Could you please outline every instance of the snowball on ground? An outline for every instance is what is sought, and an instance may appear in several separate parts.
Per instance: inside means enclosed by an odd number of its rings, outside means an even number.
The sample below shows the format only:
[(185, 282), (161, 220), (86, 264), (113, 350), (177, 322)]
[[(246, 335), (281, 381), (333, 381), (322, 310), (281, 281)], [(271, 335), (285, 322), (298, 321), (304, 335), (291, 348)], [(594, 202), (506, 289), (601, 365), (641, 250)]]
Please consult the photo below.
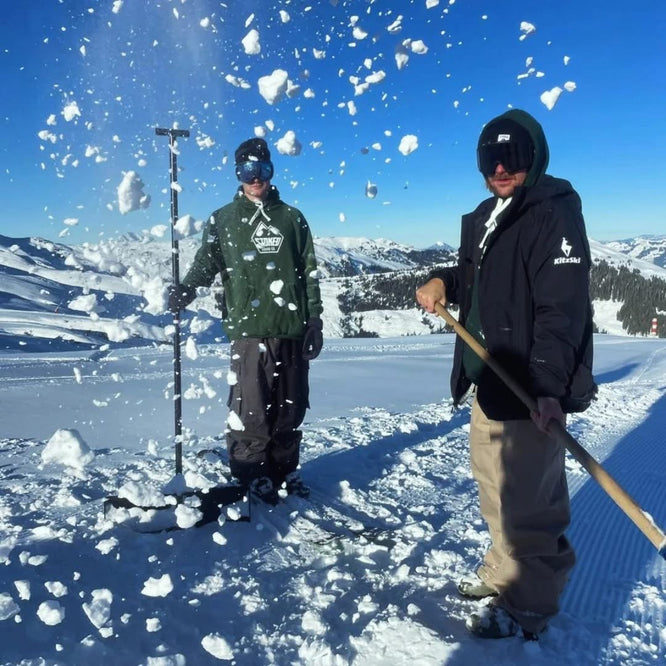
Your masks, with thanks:
[(61, 464), (70, 467), (81, 469), (94, 459), (94, 454), (80, 435), (76, 429), (58, 429), (52, 436), (47, 443), (41, 457), (43, 463), (52, 463)]

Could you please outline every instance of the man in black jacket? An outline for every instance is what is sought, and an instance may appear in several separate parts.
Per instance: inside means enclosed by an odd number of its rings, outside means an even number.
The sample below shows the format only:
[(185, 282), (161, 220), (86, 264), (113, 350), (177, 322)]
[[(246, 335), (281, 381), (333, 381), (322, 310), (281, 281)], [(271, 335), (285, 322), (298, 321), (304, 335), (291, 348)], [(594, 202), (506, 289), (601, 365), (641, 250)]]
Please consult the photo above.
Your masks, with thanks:
[(458, 588), (463, 597), (491, 599), (483, 612), (470, 615), (466, 625), (477, 637), (498, 638), (515, 635), (521, 627), (525, 638), (536, 638), (559, 608), (558, 601), (576, 557), (564, 533), (571, 519), (562, 445), (546, 433), (551, 419), (565, 423), (565, 413), (585, 410), (597, 391), (592, 375), (592, 313), (589, 295), (590, 252), (579, 197), (569, 182), (546, 175), (549, 153), (542, 127), (529, 113), (513, 109), (489, 121), (480, 135), (477, 151), (478, 166), (493, 197), (482, 202), (473, 213), (463, 216), (458, 266), (433, 272), (416, 293), (417, 302), (428, 312), (435, 312), (435, 303), (460, 305), (459, 321), (537, 401), (538, 413), (531, 413), (460, 338), (456, 342), (451, 380), (452, 398), (459, 404), (475, 386), (470, 428), (471, 467), (479, 489), (480, 509), (490, 531), (491, 546), (475, 576), (460, 581)]

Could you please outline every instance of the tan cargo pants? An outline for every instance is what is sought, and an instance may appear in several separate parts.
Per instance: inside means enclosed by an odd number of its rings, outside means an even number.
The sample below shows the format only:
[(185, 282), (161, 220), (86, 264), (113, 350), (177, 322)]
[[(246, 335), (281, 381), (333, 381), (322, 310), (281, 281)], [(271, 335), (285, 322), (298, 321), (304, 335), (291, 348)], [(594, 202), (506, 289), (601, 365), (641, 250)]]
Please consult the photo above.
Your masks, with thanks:
[(539, 632), (559, 609), (559, 599), (575, 561), (575, 555), (564, 533), (570, 522), (570, 508), (564, 461), (564, 448), (552, 438), (538, 430), (531, 420), (490, 421), (474, 399), (471, 418), (470, 443), (472, 472), (478, 485), (481, 513), (488, 526), (492, 543), (478, 572), (481, 579), (498, 592), (496, 603), (510, 613), (526, 631)]

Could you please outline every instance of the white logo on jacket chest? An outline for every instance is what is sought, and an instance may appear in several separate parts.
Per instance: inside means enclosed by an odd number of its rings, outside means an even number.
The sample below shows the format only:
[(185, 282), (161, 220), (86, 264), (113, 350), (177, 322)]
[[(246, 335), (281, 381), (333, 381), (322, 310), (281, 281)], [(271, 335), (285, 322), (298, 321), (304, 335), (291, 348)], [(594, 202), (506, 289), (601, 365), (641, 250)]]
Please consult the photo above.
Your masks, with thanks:
[(562, 239), (562, 243), (560, 248), (565, 257), (558, 257), (553, 260), (554, 265), (569, 264), (581, 264), (581, 257), (571, 257), (570, 254), (572, 250), (572, 246), (564, 236)]
[(276, 253), (280, 250), (284, 237), (280, 230), (273, 226), (260, 222), (254, 231), (251, 237), (252, 241), (260, 254), (269, 253)]

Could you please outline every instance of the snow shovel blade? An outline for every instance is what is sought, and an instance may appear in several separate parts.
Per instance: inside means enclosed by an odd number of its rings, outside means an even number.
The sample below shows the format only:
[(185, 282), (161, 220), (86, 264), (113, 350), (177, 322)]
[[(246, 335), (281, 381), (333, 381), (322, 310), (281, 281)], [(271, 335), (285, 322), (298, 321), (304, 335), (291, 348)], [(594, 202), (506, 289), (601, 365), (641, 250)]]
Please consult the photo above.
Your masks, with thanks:
[[(228, 485), (214, 487), (207, 490), (198, 490), (188, 491), (178, 496), (170, 496), (175, 501), (167, 504), (146, 506), (138, 505), (126, 498), (117, 496), (108, 496), (102, 505), (105, 518), (111, 509), (139, 509), (143, 511), (173, 511), (185, 499), (192, 497), (197, 497), (200, 503), (196, 508), (201, 512), (202, 516), (194, 526), (200, 527), (215, 521), (220, 517), (223, 507), (243, 502), (249, 506), (249, 499), (248, 489), (242, 486)], [(250, 515), (249, 511), (229, 522), (250, 522)], [(161, 531), (170, 531), (178, 528), (172, 525), (166, 525)]]

